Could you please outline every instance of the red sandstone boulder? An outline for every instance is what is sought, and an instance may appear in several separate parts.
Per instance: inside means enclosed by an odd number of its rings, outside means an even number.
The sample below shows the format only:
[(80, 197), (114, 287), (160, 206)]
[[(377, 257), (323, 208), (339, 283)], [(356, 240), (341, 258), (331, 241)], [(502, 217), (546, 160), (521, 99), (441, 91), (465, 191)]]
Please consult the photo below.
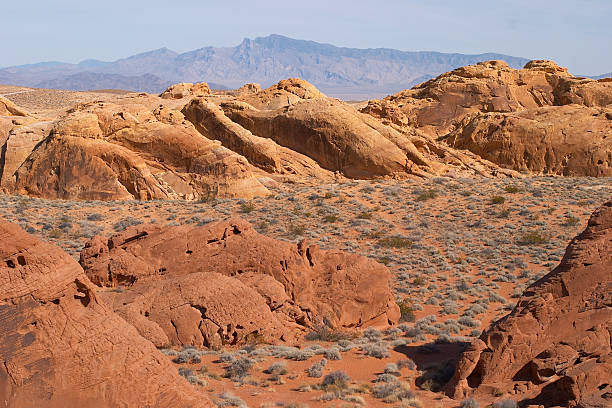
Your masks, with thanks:
[[(202, 226), (161, 227), (153, 225), (132, 227), (109, 238), (96, 237), (89, 242), (81, 254), (81, 262), (88, 276), (99, 286), (112, 287), (122, 285), (127, 288), (120, 294), (113, 294), (116, 305), (131, 304), (163, 330), (171, 343), (206, 345), (218, 342), (233, 344), (247, 339), (248, 335), (289, 341), (297, 331), (288, 329), (306, 328), (325, 319), (336, 328), (353, 328), (397, 323), (399, 311), (389, 286), (390, 273), (387, 268), (377, 262), (355, 254), (322, 250), (315, 246), (282, 242), (258, 234), (247, 222), (238, 219), (217, 222)], [(176, 334), (174, 319), (167, 311), (181, 298), (191, 316), (184, 334)], [(223, 293), (226, 299), (221, 303), (214, 295)], [(229, 287), (241, 292), (238, 297)], [(211, 313), (218, 313), (219, 318), (213, 318)], [(250, 306), (243, 311), (245, 302)], [(201, 324), (207, 328), (197, 329)]]
[(458, 363), (456, 372), (447, 389), (449, 394), (456, 398), (497, 388), (507, 391), (515, 389), (529, 390), (518, 396), (527, 404), (574, 406), (611, 406), (612, 353), (611, 343), (612, 323), (612, 200), (593, 214), (585, 231), (571, 242), (559, 266), (526, 290), (513, 311), (495, 324), (470, 346)]
[(38, 407), (185, 407), (202, 408), (212, 406), (204, 394), (199, 392), (178, 375), (172, 363), (149, 342), (140, 336), (135, 329), (114, 313), (96, 295), (95, 287), (72, 258), (53, 245), (42, 242), (26, 233), (15, 225), (0, 220), (0, 406), (15, 408)]

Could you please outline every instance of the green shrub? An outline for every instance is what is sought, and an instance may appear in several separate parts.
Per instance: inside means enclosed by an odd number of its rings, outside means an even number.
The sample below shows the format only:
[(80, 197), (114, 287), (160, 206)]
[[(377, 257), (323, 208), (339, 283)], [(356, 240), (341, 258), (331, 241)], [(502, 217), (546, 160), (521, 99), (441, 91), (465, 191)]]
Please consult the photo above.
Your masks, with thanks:
[(502, 196), (495, 196), (490, 199), (491, 204), (501, 204), (505, 203), (506, 199)]
[(508, 193), (517, 193), (521, 191), (522, 190), (518, 187), (514, 185), (509, 185), (504, 188), (504, 190)]
[(539, 245), (544, 244), (549, 240), (539, 232), (534, 231), (525, 233), (518, 238), (517, 243), (520, 245)]
[(408, 239), (400, 237), (387, 237), (379, 240), (379, 245), (383, 247), (400, 249), (405, 248), (409, 248), (413, 246), (413, 242)]

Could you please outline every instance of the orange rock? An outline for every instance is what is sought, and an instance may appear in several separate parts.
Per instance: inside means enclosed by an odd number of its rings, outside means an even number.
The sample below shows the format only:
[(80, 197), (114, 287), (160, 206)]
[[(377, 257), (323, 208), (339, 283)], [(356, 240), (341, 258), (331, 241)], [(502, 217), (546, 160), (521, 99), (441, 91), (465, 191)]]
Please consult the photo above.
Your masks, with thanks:
[(3, 407), (19, 408), (38, 406), (53, 407), (79, 406), (112, 407), (186, 407), (201, 408), (213, 406), (202, 392), (198, 391), (179, 376), (171, 362), (121, 318), (112, 312), (96, 295), (95, 287), (72, 258), (53, 245), (42, 242), (26, 233), (15, 225), (0, 220), (0, 394)]
[[(196, 330), (200, 320), (207, 321), (211, 310), (217, 310), (223, 316), (211, 330), (203, 328), (202, 333), (214, 333), (214, 327), (224, 332), (220, 339), (227, 343), (236, 343), (255, 333), (259, 336), (290, 340), (297, 330), (281, 329), (277, 322), (282, 322), (283, 326), (303, 329), (324, 319), (337, 328), (353, 328), (397, 323), (399, 311), (389, 285), (390, 271), (379, 263), (361, 256), (335, 251), (327, 251), (301, 243), (297, 245), (278, 241), (258, 234), (247, 222), (240, 220), (226, 220), (202, 226), (161, 227), (152, 225), (132, 227), (109, 238), (96, 237), (89, 242), (81, 254), (81, 262), (88, 276), (98, 285), (112, 287), (123, 285), (135, 288), (114, 296), (119, 300), (114, 304), (135, 303), (141, 305), (153, 298), (161, 299), (162, 306), (182, 299), (183, 304), (198, 305), (191, 312), (188, 334), (177, 336), (174, 328), (166, 322), (173, 319), (167, 313), (149, 311), (150, 306), (136, 306), (143, 312), (148, 311), (150, 319), (162, 328), (170, 340), (186, 344), (211, 344), (213, 335), (206, 334), (198, 336)], [(237, 312), (242, 306), (233, 294), (223, 287), (237, 288), (251, 310)], [(177, 287), (190, 287), (190, 294), (175, 294)], [(214, 293), (226, 293), (224, 304), (215, 299)], [(203, 308), (208, 311), (203, 314), (194, 312)], [(189, 278), (190, 285), (180, 283)], [(254, 323), (251, 327), (243, 321)]]
[(592, 214), (587, 228), (571, 242), (560, 265), (525, 291), (512, 312), (497, 322), (474, 343), (459, 360), (455, 374), (447, 388), (449, 395), (460, 398), (494, 384), (509, 389), (514, 382), (531, 384), (539, 393), (526, 402), (547, 406), (583, 403), (587, 406), (607, 406), (606, 396), (612, 391), (609, 380), (612, 376), (612, 351), (611, 344), (612, 320), (612, 200)]
[(164, 99), (180, 99), (192, 96), (200, 96), (209, 95), (211, 91), (207, 83), (205, 82), (195, 84), (191, 83), (180, 83), (172, 85), (159, 95)]

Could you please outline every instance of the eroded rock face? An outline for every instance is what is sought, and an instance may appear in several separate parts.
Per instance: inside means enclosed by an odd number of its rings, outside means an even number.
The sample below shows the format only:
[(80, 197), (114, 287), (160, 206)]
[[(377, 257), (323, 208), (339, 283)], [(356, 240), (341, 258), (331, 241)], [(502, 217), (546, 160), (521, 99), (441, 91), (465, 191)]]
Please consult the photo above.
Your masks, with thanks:
[(197, 84), (189, 83), (180, 83), (172, 85), (162, 93), (160, 95), (161, 98), (166, 99), (180, 99), (192, 96), (201, 96), (208, 95), (212, 92), (206, 82), (196, 83)]
[(470, 346), (458, 363), (456, 372), (448, 387), (448, 394), (459, 399), (469, 394), (490, 391), (493, 387), (505, 390), (524, 389), (523, 402), (534, 404), (571, 406), (582, 403), (586, 406), (610, 406), (612, 363), (611, 335), (612, 329), (612, 200), (593, 214), (585, 231), (571, 242), (559, 266), (526, 290), (513, 311), (495, 324)]
[(46, 198), (77, 199), (197, 199), (205, 197), (250, 197), (268, 194), (267, 189), (255, 178), (245, 158), (200, 135), (181, 113), (163, 106), (151, 110), (151, 100), (147, 97), (126, 98), (119, 103), (92, 103), (78, 106), (54, 124), (50, 133), (28, 156), (13, 174), (6, 171), (4, 176), (14, 178), (16, 192)]
[(442, 136), (458, 128), (465, 117), (470, 114), (495, 112), (499, 113), (516, 112), (547, 106), (577, 103), (587, 106), (606, 106), (612, 102), (612, 84), (606, 82), (574, 77), (552, 61), (534, 60), (519, 70), (511, 69), (504, 61), (490, 61), (459, 68), (417, 86), (409, 90), (405, 90), (381, 100), (371, 101), (362, 111), (399, 126), (410, 126), (418, 128), (431, 135)]
[(480, 114), (466, 121), (464, 125), (443, 139), (456, 149), (466, 149), (486, 159), (505, 167), (521, 171), (569, 176), (612, 176), (612, 108), (589, 107), (574, 105), (543, 107), (515, 113), (494, 113)]
[(208, 138), (221, 141), (223, 145), (245, 156), (254, 165), (270, 173), (324, 177), (326, 172), (335, 172), (351, 178), (369, 178), (385, 176), (402, 177), (413, 175), (424, 177), (454, 173), (458, 171), (489, 176), (496, 174), (516, 175), (470, 153), (456, 151), (411, 127), (387, 126), (371, 116), (357, 111), (352, 105), (327, 97), (310, 84), (302, 80), (294, 78), (282, 81), (271, 87), (255, 93), (234, 93), (235, 97), (222, 99), (206, 98), (194, 99), (184, 107), (183, 112), (202, 134)]
[(26, 233), (15, 225), (0, 219), (0, 391), (2, 405), (10, 408), (84, 406), (107, 407), (186, 407), (201, 408), (214, 406), (199, 392), (180, 377), (171, 362), (148, 341), (141, 337), (135, 329), (110, 310), (96, 295), (94, 286), (85, 275), (76, 261), (53, 245), (42, 242)]
[[(289, 341), (307, 327), (325, 319), (336, 328), (352, 328), (392, 324), (398, 321), (399, 311), (389, 287), (389, 271), (380, 263), (357, 255), (334, 251), (327, 251), (302, 243), (298, 245), (278, 241), (258, 234), (247, 222), (237, 219), (212, 223), (204, 226), (184, 226), (176, 227), (142, 226), (132, 227), (109, 238), (96, 237), (89, 242), (81, 254), (81, 262), (88, 276), (98, 285), (111, 287), (122, 285), (129, 288), (113, 296), (115, 305), (129, 304), (128, 309), (138, 310), (140, 316), (147, 315), (149, 321), (135, 326), (157, 325), (172, 343), (208, 345), (218, 343), (234, 344), (247, 340), (249, 336)], [(175, 319), (167, 306), (177, 302), (188, 305), (189, 322), (181, 325), (169, 323)], [(145, 336), (153, 330), (140, 331)], [(129, 312), (121, 312), (129, 320)], [(227, 288), (235, 288), (238, 292), (234, 293)]]
[(26, 117), (31, 115), (27, 111), (21, 108), (16, 105), (11, 101), (1, 96), (0, 97), (0, 116), (17, 116)]

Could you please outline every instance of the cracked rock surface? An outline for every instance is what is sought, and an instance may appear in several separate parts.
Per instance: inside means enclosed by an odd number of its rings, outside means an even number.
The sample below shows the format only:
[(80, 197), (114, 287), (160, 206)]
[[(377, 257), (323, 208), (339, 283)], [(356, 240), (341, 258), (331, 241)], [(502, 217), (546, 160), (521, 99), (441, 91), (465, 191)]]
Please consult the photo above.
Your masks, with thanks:
[(92, 281), (103, 288), (122, 286), (122, 290), (105, 293), (120, 314), (139, 328), (141, 334), (159, 344), (163, 343), (208, 346), (216, 344), (237, 344), (253, 338), (291, 341), (305, 329), (324, 320), (337, 328), (353, 328), (396, 323), (399, 317), (399, 311), (389, 286), (390, 271), (380, 263), (355, 254), (323, 250), (305, 243), (294, 244), (275, 240), (258, 234), (249, 223), (240, 219), (232, 219), (199, 226), (160, 227), (153, 225), (132, 227), (109, 238), (94, 237), (81, 253), (81, 263)]
[(26, 233), (14, 224), (0, 220), (0, 405), (15, 408), (39, 406), (55, 408), (70, 406), (121, 407), (179, 407), (202, 408), (212, 406), (206, 396), (189, 385), (177, 372), (168, 359), (98, 298), (95, 287), (72, 258), (55, 246), (41, 241)]

